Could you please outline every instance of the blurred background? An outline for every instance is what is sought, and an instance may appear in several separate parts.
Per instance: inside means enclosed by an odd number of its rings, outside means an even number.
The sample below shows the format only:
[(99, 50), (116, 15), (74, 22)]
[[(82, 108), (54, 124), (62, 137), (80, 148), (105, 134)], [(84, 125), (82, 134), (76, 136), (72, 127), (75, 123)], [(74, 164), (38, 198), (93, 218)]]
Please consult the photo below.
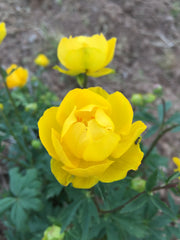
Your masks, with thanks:
[[(110, 66), (116, 70), (115, 74), (96, 79), (90, 79), (89, 86), (98, 85), (102, 86), (110, 92), (118, 90), (123, 92), (129, 99), (133, 93), (148, 93), (160, 83), (164, 90), (164, 98), (172, 101), (173, 109), (177, 110), (180, 109), (180, 0), (174, 0), (98, 0), (13, 0), (0, 0), (0, 21), (5, 21), (8, 33), (6, 38), (1, 46), (0, 61), (3, 66), (8, 67), (13, 62), (29, 69), (30, 73), (33, 74), (37, 67), (34, 63), (34, 59), (40, 52), (45, 54), (51, 59), (51, 65), (45, 73), (44, 71), (42, 81), (49, 86), (51, 90), (55, 91), (60, 98), (64, 97), (67, 91), (77, 86), (74, 79), (68, 76), (64, 76), (51, 68), (58, 63), (56, 55), (56, 51), (58, 43), (63, 36), (90, 35), (102, 32), (107, 38), (116, 37), (117, 43), (115, 57)], [(170, 135), (163, 137), (163, 142), (159, 147), (161, 152), (170, 157), (178, 154), (180, 138), (177, 134)]]

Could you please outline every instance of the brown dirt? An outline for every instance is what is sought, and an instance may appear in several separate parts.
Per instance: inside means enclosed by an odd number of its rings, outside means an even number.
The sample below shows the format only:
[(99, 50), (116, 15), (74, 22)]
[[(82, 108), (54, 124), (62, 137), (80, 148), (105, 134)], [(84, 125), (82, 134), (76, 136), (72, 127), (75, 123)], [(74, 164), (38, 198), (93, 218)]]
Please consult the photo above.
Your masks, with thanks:
[[(21, 64), (29, 68), (32, 75), (36, 69), (33, 60), (39, 52), (45, 53), (53, 58), (54, 64), (56, 61), (56, 48), (59, 41), (62, 36), (77, 35), (90, 35), (102, 32), (108, 38), (115, 37), (118, 39), (115, 56), (111, 66), (116, 69), (116, 74), (96, 79), (90, 79), (89, 85), (99, 85), (111, 92), (118, 90), (123, 91), (126, 96), (130, 97), (132, 93), (137, 92), (144, 93), (151, 92), (153, 87), (157, 84), (161, 84), (164, 88), (165, 93), (164, 98), (172, 101), (174, 110), (180, 110), (179, 104), (180, 99), (180, 3), (178, 8), (173, 8), (179, 1), (165, 0), (152, 0), (148, 1), (140, 0), (114, 0), (110, 1), (106, 0), (70, 0), (66, 1), (60, 0), (9, 0), (0, 2), (0, 11), (1, 21), (6, 21), (8, 32), (6, 39), (1, 46), (1, 51), (0, 62), (6, 67), (12, 63), (16, 63)], [(66, 92), (76, 86), (74, 79), (61, 75), (50, 68), (43, 76), (43, 81), (62, 98)], [(174, 134), (169, 137), (165, 137), (160, 147), (161, 151), (165, 153), (168, 157), (179, 154), (179, 142), (180, 138), (178, 134)]]

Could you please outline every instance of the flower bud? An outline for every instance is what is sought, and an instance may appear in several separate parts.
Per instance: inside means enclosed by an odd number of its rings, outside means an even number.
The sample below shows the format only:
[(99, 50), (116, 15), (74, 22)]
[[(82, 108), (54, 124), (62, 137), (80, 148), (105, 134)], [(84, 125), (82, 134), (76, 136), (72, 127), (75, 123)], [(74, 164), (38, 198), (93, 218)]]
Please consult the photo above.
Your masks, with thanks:
[(25, 110), (26, 112), (31, 111), (36, 111), (38, 107), (37, 104), (38, 103), (30, 103), (26, 105)]
[(155, 95), (151, 93), (148, 93), (143, 95), (143, 99), (145, 104), (154, 102), (156, 100), (156, 96)]
[(41, 140), (35, 139), (33, 141), (32, 139), (31, 146), (35, 149), (40, 149), (42, 146), (41, 142), (39, 141)]
[(4, 106), (1, 102), (0, 104), (0, 111), (3, 111), (4, 107)]
[(131, 184), (131, 189), (132, 189), (138, 192), (143, 192), (145, 189), (146, 181), (143, 179), (139, 177), (135, 177), (137, 178), (132, 179)]
[(153, 93), (157, 96), (162, 96), (163, 92), (163, 87), (159, 84), (157, 84), (153, 90)]
[(25, 125), (23, 127), (23, 132), (26, 133), (28, 132), (28, 127), (29, 126)]
[(64, 235), (64, 233), (60, 233), (61, 229), (59, 226), (54, 225), (49, 227), (45, 230), (42, 240), (63, 240), (64, 238), (65, 233)]
[(35, 63), (36, 64), (43, 67), (47, 67), (48, 66), (50, 62), (46, 55), (42, 54), (39, 54), (35, 59), (34, 61)]
[(143, 96), (141, 94), (137, 93), (135, 94), (133, 94), (131, 98), (131, 103), (135, 106), (143, 106)]

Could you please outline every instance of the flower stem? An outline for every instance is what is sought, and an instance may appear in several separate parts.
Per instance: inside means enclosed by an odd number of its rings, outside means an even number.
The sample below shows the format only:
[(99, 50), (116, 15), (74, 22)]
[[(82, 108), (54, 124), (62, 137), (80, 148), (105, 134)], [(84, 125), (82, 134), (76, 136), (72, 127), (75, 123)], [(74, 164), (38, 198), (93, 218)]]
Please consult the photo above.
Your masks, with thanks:
[(152, 143), (148, 150), (144, 156), (143, 161), (148, 157), (158, 142), (164, 135), (166, 133), (179, 126), (180, 126), (180, 124), (175, 124), (171, 126), (159, 132), (159, 133)]
[(10, 133), (13, 137), (21, 150), (24, 152), (25, 156), (28, 154), (26, 150), (23, 145), (22, 145), (17, 137), (12, 130), (9, 122), (6, 116), (3, 111), (0, 111), (0, 115), (1, 114), (6, 125), (7, 126)]
[[(132, 202), (140, 196), (146, 193), (146, 191), (142, 191), (144, 192), (139, 193), (123, 204), (117, 207), (110, 210), (103, 210), (99, 208), (101, 207), (99, 207), (97, 199), (93, 193), (93, 200), (99, 213), (102, 214), (106, 214), (115, 212), (120, 211), (127, 205)], [(177, 186), (180, 183), (178, 182), (174, 182), (176, 183), (171, 183), (166, 185), (160, 186), (158, 186), (152, 189), (151, 192), (159, 191), (159, 190), (172, 188)]]

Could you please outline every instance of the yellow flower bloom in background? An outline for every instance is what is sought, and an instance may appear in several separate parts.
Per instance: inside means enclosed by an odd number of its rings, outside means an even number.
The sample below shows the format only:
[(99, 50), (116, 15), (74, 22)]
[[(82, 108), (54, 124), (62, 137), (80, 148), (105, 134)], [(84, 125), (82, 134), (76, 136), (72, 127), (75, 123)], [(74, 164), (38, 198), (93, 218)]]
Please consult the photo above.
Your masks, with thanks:
[(146, 127), (144, 123), (140, 121), (132, 123), (133, 115), (133, 111), (130, 103), (122, 93), (116, 92), (110, 95), (106, 91), (99, 87), (94, 87), (87, 89), (75, 89), (69, 92), (61, 103), (59, 107), (52, 107), (46, 110), (38, 123), (40, 139), (51, 157), (51, 168), (52, 172), (60, 183), (66, 187), (70, 182), (76, 188), (90, 188), (99, 182), (113, 182), (125, 178), (129, 170), (137, 170), (143, 157), (143, 153), (140, 149), (139, 142), (137, 140)]
[(42, 54), (40, 54), (35, 58), (34, 62), (36, 62), (34, 63), (40, 66), (44, 67), (48, 66), (50, 62), (46, 55)]
[(7, 32), (6, 31), (6, 26), (4, 22), (1, 22), (0, 25), (0, 45), (1, 43), (6, 36)]
[(58, 58), (62, 65), (68, 69), (67, 71), (63, 69), (58, 66), (53, 67), (63, 73), (74, 76), (81, 73), (85, 73), (89, 76), (98, 77), (109, 74), (114, 72), (114, 70), (110, 68), (105, 68), (113, 59), (116, 42), (116, 38), (112, 38), (107, 41), (103, 34), (97, 34), (90, 37), (86, 36), (71, 37), (67, 38), (66, 37), (62, 38), (58, 45), (57, 54)]
[(22, 87), (26, 84), (28, 77), (28, 71), (22, 67), (17, 66), (16, 64), (12, 64), (7, 70), (6, 68), (6, 71), (8, 75), (6, 78), (7, 87), (11, 89), (12, 88), (18, 87)]
[(177, 168), (173, 170), (176, 171), (180, 172), (180, 158), (174, 157), (173, 156), (173, 161), (177, 167)]

